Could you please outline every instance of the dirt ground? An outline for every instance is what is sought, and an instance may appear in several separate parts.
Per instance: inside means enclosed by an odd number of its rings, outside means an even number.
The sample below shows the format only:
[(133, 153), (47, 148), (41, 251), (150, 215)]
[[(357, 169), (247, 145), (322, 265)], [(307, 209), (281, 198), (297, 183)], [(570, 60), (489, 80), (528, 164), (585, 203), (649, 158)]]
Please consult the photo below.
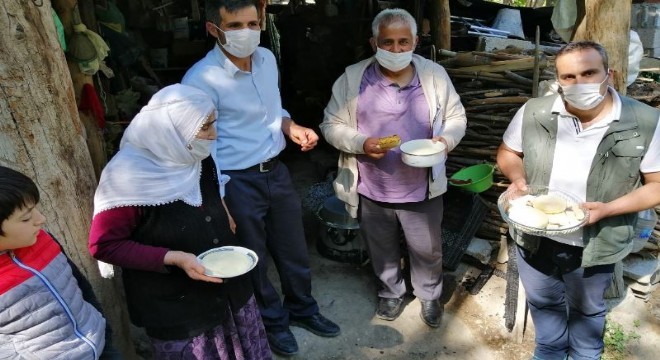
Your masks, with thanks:
[[(454, 271), (445, 273), (442, 301), (445, 305), (445, 312), (441, 326), (435, 330), (427, 326), (419, 318), (420, 304), (413, 296), (406, 297), (404, 310), (399, 318), (391, 322), (378, 319), (374, 316), (377, 298), (375, 281), (369, 264), (363, 266), (337, 262), (320, 256), (316, 250), (316, 237), (318, 226), (311, 214), (305, 214), (306, 231), (311, 259), (313, 294), (318, 302), (322, 313), (339, 324), (343, 331), (337, 338), (321, 338), (295, 326), (291, 328), (298, 341), (300, 352), (289, 359), (324, 360), (402, 359), (521, 360), (531, 358), (534, 346), (531, 319), (522, 342), (518, 343), (505, 327), (504, 307), (506, 280), (493, 275), (477, 295), (470, 295), (464, 285), (478, 276), (481, 270), (463, 263)], [(657, 359), (660, 352), (660, 289), (657, 289), (648, 303), (634, 297), (629, 289), (623, 301), (611, 302), (610, 320), (621, 325), (626, 332), (635, 331), (641, 338), (628, 344), (629, 353), (620, 359)], [(292, 161), (287, 164), (301, 196), (305, 196), (307, 188), (324, 177), (317, 166), (310, 166), (309, 161)], [(279, 282), (271, 262), (270, 269), (273, 283)]]
[[(505, 328), (504, 316), (505, 280), (494, 275), (477, 295), (469, 295), (464, 286), (465, 281), (478, 275), (480, 270), (462, 263), (456, 271), (445, 273), (443, 302), (446, 308), (441, 327), (435, 329), (429, 328), (419, 319), (420, 304), (413, 296), (406, 297), (404, 312), (399, 318), (391, 322), (378, 319), (374, 316), (376, 301), (376, 288), (370, 265), (363, 266), (341, 263), (321, 257), (310, 243), (313, 284), (313, 294), (319, 303), (322, 313), (339, 324), (342, 329), (341, 335), (335, 338), (321, 338), (299, 328), (291, 328), (299, 343), (300, 353), (288, 359), (330, 360), (399, 359), (521, 360), (530, 358), (533, 350), (533, 326), (529, 325), (522, 343), (518, 343)], [(610, 314), (610, 319), (622, 325), (626, 332), (633, 331), (640, 335), (640, 339), (629, 344), (630, 353), (621, 359), (656, 359), (660, 351), (660, 290), (656, 290), (648, 303), (635, 298), (629, 290), (624, 300), (614, 306)], [(277, 279), (273, 272), (271, 279)]]

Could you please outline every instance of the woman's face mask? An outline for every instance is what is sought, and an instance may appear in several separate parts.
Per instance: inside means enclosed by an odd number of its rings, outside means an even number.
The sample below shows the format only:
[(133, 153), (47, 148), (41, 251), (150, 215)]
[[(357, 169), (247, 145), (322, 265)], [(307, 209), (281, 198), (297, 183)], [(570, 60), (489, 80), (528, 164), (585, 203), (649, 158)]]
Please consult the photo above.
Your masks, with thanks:
[(582, 110), (589, 110), (594, 108), (600, 104), (604, 99), (605, 95), (601, 93), (601, 87), (607, 80), (609, 76), (609, 73), (605, 73), (607, 74), (605, 78), (602, 82), (598, 83), (575, 84), (569, 85), (559, 85), (559, 91), (564, 101), (576, 108)]
[(390, 52), (381, 48), (377, 48), (375, 57), (378, 63), (385, 68), (393, 72), (397, 72), (407, 67), (411, 63), (413, 51), (397, 53)]
[(238, 58), (245, 58), (253, 54), (256, 50), (260, 42), (260, 37), (261, 33), (260, 30), (253, 30), (249, 28), (246, 28), (238, 30), (232, 30), (224, 31), (214, 24), (212, 25), (225, 35), (226, 44), (221, 44), (218, 38), (217, 43), (224, 48), (228, 53)]
[(208, 157), (211, 153), (212, 145), (215, 140), (202, 139), (198, 138), (193, 138), (188, 146), (188, 148), (193, 157), (197, 161), (201, 161)]

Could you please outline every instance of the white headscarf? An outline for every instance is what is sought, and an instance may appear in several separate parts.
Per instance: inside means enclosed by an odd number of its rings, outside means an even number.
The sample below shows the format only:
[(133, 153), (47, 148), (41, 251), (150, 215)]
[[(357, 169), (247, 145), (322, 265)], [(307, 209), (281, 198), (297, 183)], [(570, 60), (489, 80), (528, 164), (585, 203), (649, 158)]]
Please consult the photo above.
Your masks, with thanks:
[(120, 150), (104, 168), (94, 199), (94, 215), (106, 210), (123, 206), (138, 206), (161, 205), (181, 200), (192, 206), (200, 206), (202, 202), (200, 185), (201, 161), (195, 159), (188, 146), (215, 108), (211, 98), (200, 90), (184, 85), (176, 84), (164, 88), (154, 95), (149, 102), (131, 122), (125, 131), (120, 144)]

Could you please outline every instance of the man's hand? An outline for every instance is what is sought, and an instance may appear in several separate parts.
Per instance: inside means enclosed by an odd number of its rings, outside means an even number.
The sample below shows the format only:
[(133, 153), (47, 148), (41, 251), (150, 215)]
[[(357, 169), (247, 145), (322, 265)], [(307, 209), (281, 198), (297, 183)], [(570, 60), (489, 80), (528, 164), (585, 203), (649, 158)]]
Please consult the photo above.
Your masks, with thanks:
[(434, 142), (442, 142), (445, 146), (445, 151), (444, 149), (445, 155), (445, 156), (448, 155), (448, 151), (449, 151), (447, 142), (446, 141), (443, 136), (436, 136), (438, 137), (433, 137), (430, 139)]
[(236, 234), (236, 223), (233, 217), (229, 211), (225, 201), (224, 198), (221, 198), (221, 202), (226, 213), (227, 214), (230, 228), (233, 234)]
[(301, 146), (301, 151), (308, 151), (312, 149), (317, 145), (319, 138), (317, 134), (313, 130), (309, 128), (303, 127), (297, 124), (292, 120), (285, 117), (282, 121), (282, 131), (295, 143)]
[(164, 265), (173, 265), (183, 269), (190, 278), (196, 280), (218, 283), (222, 283), (223, 279), (208, 276), (204, 274), (205, 269), (203, 265), (198, 262), (196, 256), (190, 253), (179, 251), (168, 251), (165, 256), (164, 261)]
[(363, 149), (366, 155), (374, 159), (381, 159), (389, 150), (382, 149), (379, 145), (379, 138), (374, 137), (370, 137), (365, 140), (363, 145)]
[(524, 178), (520, 178), (515, 180), (509, 185), (508, 190), (515, 191), (525, 191), (527, 190), (527, 186), (526, 181)]
[(599, 221), (604, 218), (609, 216), (608, 204), (601, 202), (585, 202), (584, 205), (589, 211), (589, 217), (587, 225), (591, 225)]

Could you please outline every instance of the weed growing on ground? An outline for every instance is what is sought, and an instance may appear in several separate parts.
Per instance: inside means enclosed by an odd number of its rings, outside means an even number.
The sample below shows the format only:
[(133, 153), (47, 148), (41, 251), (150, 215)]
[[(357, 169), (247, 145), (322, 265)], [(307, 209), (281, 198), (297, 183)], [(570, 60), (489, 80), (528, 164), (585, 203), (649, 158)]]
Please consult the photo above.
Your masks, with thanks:
[(604, 340), (605, 348), (602, 356), (602, 360), (623, 360), (627, 358), (629, 353), (627, 346), (632, 341), (637, 341), (642, 337), (635, 331), (640, 325), (640, 321), (636, 319), (633, 323), (633, 330), (626, 332), (622, 325), (608, 318), (606, 322), (604, 334)]

